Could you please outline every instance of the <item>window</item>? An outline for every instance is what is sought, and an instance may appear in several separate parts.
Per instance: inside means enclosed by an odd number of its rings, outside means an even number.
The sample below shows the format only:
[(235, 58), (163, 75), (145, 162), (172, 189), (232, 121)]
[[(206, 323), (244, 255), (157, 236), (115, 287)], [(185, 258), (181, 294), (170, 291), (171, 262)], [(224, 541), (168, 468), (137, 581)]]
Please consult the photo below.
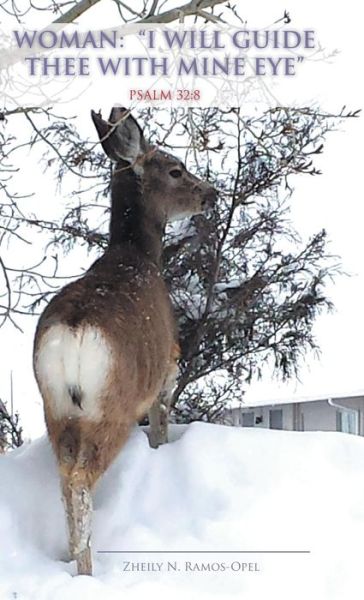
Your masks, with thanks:
[(245, 427), (254, 427), (255, 420), (254, 417), (254, 412), (247, 412), (242, 414), (242, 426)]
[(281, 409), (271, 409), (269, 413), (269, 427), (272, 429), (283, 429), (283, 410)]
[(336, 414), (337, 430), (346, 433), (359, 435), (359, 411), (353, 409), (350, 410), (338, 410)]

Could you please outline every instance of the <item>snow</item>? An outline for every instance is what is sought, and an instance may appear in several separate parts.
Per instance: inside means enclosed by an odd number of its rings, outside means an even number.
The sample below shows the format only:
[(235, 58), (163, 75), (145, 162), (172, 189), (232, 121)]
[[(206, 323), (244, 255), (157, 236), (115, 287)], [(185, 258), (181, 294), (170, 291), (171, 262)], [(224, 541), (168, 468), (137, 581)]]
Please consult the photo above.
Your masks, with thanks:
[(167, 225), (166, 232), (171, 238), (172, 243), (177, 243), (183, 240), (188, 237), (193, 237), (196, 233), (196, 229), (192, 219), (183, 218), (173, 221), (169, 221)]
[[(161, 599), (232, 599), (262, 600), (266, 598), (332, 600), (361, 597), (362, 547), (364, 536), (364, 438), (338, 433), (307, 433), (235, 428), (199, 423), (187, 427), (173, 428), (174, 442), (155, 450), (150, 449), (144, 432), (136, 428), (123, 451), (103, 478), (95, 492), (93, 529), (94, 577), (75, 577), (75, 564), (62, 561), (66, 556), (65, 524), (54, 458), (47, 439), (42, 438), (0, 458), (0, 600), (92, 600), (141, 599), (151, 595)], [(311, 550), (310, 554), (132, 554), (130, 550), (231, 550)], [(123, 572), (124, 561), (142, 564), (163, 563), (161, 572)], [(187, 571), (187, 562), (194, 564), (226, 565), (226, 571)], [(228, 568), (231, 564), (250, 563), (260, 571), (234, 571)], [(126, 554), (97, 554), (96, 550), (120, 550)], [(167, 571), (168, 562), (177, 562), (180, 571)]]

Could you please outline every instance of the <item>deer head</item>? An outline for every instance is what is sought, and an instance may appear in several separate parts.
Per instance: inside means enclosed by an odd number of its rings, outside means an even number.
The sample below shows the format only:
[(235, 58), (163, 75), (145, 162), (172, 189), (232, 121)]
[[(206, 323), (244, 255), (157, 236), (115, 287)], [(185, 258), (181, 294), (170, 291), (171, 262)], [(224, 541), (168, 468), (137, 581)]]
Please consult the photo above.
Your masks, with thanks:
[(144, 196), (147, 202), (158, 208), (158, 213), (163, 222), (172, 221), (204, 212), (213, 205), (216, 199), (216, 193), (212, 186), (190, 173), (179, 159), (151, 145), (145, 140), (142, 129), (137, 122), (125, 108), (114, 107), (111, 112), (108, 121), (103, 120), (101, 115), (92, 111), (92, 117), (100, 138), (104, 150), (108, 157), (115, 163), (114, 176), (121, 170), (130, 168), (140, 180)]

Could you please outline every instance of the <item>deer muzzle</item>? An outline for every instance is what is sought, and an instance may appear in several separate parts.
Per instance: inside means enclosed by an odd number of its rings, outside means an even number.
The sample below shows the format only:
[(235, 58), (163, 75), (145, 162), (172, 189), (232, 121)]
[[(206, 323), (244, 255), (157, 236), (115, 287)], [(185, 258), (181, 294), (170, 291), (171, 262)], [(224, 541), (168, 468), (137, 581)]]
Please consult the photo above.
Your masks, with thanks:
[(203, 211), (207, 211), (213, 208), (217, 200), (217, 194), (215, 189), (211, 187), (209, 187), (205, 192), (203, 195), (202, 200), (201, 206)]

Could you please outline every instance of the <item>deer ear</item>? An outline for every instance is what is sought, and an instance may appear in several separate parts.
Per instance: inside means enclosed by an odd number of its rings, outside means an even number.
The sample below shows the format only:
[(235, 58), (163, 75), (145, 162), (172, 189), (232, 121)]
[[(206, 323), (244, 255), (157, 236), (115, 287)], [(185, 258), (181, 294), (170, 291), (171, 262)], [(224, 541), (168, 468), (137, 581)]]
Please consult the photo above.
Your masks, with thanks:
[(138, 157), (146, 152), (148, 147), (145, 141), (142, 130), (137, 122), (125, 108), (119, 107), (113, 107), (107, 122), (102, 119), (101, 114), (91, 111), (91, 115), (99, 136), (102, 145), (105, 152), (110, 159), (115, 162), (120, 160), (124, 160), (132, 164), (135, 162)]

